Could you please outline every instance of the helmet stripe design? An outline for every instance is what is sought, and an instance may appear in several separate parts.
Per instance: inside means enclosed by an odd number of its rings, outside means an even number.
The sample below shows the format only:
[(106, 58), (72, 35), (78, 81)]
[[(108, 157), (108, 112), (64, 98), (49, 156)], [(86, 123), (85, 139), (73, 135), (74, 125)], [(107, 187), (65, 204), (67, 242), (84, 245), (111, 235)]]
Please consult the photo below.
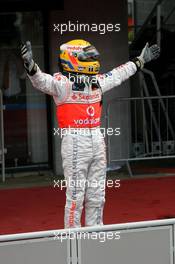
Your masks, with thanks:
[(67, 64), (70, 69), (74, 70), (74, 68), (70, 61), (61, 59), (61, 63), (66, 64)]
[(68, 55), (70, 60), (73, 65), (78, 66), (77, 60), (76, 60), (74, 56), (73, 56), (69, 53)]

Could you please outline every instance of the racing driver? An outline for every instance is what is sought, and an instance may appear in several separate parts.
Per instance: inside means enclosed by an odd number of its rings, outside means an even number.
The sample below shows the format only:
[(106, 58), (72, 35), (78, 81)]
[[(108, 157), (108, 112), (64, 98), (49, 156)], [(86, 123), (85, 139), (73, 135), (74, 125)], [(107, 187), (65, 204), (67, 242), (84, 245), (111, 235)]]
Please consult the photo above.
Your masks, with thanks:
[(85, 204), (85, 226), (103, 225), (103, 210), (105, 199), (105, 183), (103, 187), (98, 182), (104, 182), (106, 178), (106, 155), (104, 139), (100, 130), (100, 120), (102, 105), (102, 94), (118, 86), (139, 70), (143, 68), (144, 64), (154, 59), (158, 58), (160, 51), (159, 47), (156, 45), (151, 46), (147, 43), (138, 57), (120, 66), (115, 68), (106, 74), (99, 74), (100, 67), (99, 58), (99, 51), (87, 41), (80, 39), (73, 40), (61, 45), (60, 50), (59, 59), (61, 71), (52, 76), (42, 72), (37, 64), (33, 60), (31, 44), (29, 41), (21, 45), (21, 55), (24, 62), (24, 66), (34, 87), (47, 94), (52, 95), (56, 106), (56, 111), (59, 127), (67, 132), (62, 139), (61, 152), (65, 179), (67, 183), (66, 194), (65, 217), (64, 218), (65, 228), (81, 227), (81, 216), (84, 202)]

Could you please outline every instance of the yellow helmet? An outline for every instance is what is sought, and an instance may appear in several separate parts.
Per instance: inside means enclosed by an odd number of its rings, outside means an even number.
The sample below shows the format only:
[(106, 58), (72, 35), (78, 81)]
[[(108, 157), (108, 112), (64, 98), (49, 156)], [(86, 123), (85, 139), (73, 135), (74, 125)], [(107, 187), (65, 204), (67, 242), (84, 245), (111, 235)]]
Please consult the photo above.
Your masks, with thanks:
[(100, 64), (98, 60), (99, 54), (95, 47), (93, 46), (88, 42), (84, 40), (80, 39), (76, 40), (73, 40), (61, 45), (60, 48), (60, 60), (63, 70), (64, 71), (81, 73), (88, 74), (99, 74)]

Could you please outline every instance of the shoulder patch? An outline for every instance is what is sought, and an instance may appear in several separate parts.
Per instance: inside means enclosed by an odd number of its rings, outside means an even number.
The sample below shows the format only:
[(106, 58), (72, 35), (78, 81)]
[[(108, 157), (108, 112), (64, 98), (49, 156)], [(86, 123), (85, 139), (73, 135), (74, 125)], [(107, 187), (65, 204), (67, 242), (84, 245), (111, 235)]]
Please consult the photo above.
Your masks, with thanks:
[(106, 73), (105, 76), (106, 77), (112, 76), (112, 72), (110, 71)]

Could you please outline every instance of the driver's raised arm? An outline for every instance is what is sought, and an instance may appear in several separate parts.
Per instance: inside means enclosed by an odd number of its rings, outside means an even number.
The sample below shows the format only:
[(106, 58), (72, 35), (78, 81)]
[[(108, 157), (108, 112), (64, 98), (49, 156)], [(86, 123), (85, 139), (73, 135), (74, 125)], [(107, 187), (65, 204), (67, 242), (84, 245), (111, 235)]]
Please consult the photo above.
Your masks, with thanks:
[(139, 70), (143, 68), (145, 63), (149, 62), (158, 58), (160, 53), (160, 49), (156, 44), (150, 47), (148, 43), (147, 43), (143, 49), (140, 55), (131, 61), (130, 61), (115, 68), (109, 72), (105, 74), (99, 74), (98, 76), (98, 80), (102, 89), (103, 93), (104, 93), (119, 85), (133, 75)]
[(59, 101), (63, 101), (64, 99), (67, 95), (69, 91), (68, 90), (69, 88), (68, 79), (60, 73), (58, 73), (53, 76), (49, 74), (47, 74), (41, 71), (38, 65), (34, 62), (32, 52), (31, 43), (28, 41), (23, 45), (21, 47), (21, 54), (22, 58), (24, 61), (24, 66), (27, 72), (28, 76), (31, 81), (33, 86), (37, 89), (47, 94), (58, 97)]

